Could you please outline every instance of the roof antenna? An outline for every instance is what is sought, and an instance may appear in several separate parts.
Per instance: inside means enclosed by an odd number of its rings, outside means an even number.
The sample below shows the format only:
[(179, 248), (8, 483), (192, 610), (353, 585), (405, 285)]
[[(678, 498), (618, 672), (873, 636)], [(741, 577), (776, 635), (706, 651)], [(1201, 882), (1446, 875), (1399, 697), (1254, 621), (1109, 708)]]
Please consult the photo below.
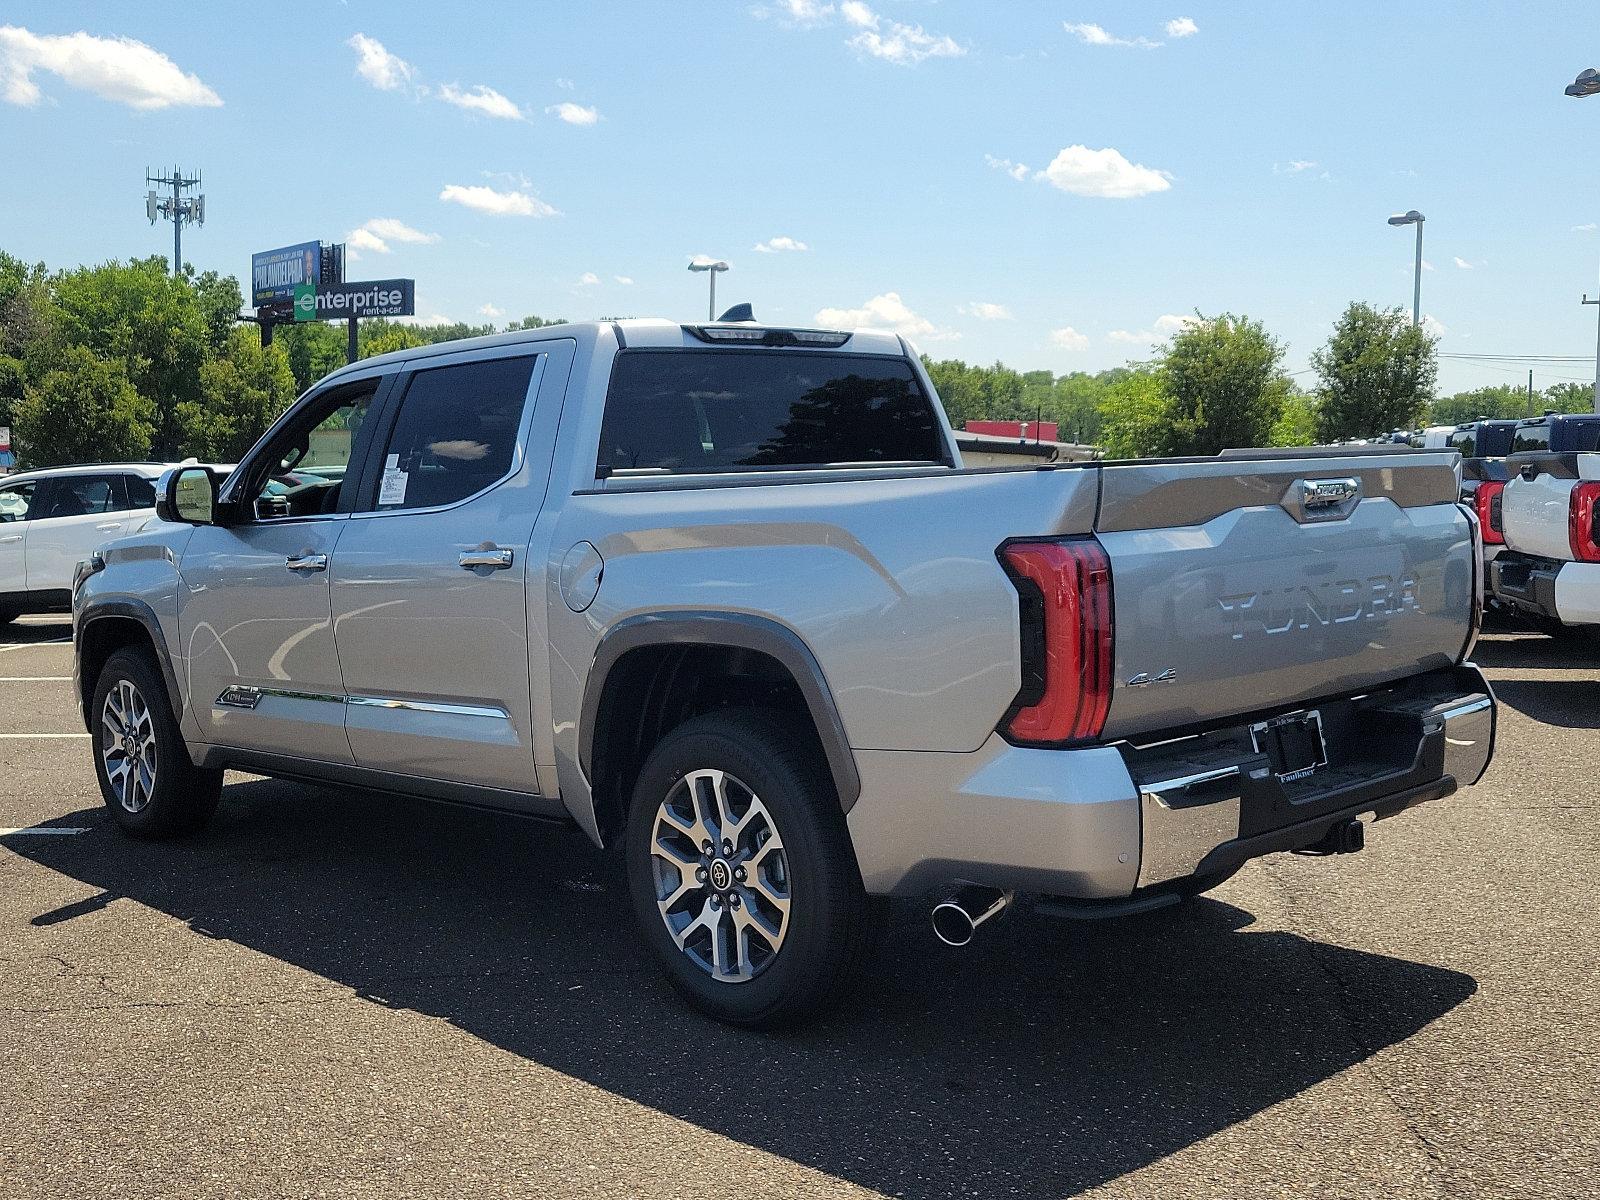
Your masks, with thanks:
[(717, 323), (753, 323), (755, 319), (752, 305), (748, 303), (740, 303), (729, 308), (717, 319)]

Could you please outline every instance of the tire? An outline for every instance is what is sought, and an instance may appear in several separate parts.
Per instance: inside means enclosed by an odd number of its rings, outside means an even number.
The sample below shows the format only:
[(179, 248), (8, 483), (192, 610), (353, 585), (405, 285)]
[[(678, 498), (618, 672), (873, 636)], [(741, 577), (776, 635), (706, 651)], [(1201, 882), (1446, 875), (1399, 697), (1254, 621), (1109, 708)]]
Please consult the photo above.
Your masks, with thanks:
[(158, 839), (180, 836), (203, 827), (212, 817), (220, 798), (222, 771), (195, 768), (182, 738), (159, 667), (150, 651), (127, 647), (112, 654), (100, 672), (91, 701), (91, 737), (96, 775), (105, 802), (122, 831), (137, 838)]
[[(661, 739), (643, 766), (632, 797), (623, 847), (629, 888), (639, 930), (675, 987), (693, 1007), (722, 1021), (747, 1028), (773, 1028), (816, 1015), (836, 1004), (865, 961), (872, 937), (869, 905), (835, 789), (803, 735), (761, 710), (726, 710), (688, 720)], [(720, 840), (731, 828), (732, 854)]]
[(1179, 881), (1174, 885), (1174, 889), (1184, 901), (1192, 900), (1220, 886), (1237, 874), (1243, 864), (1231, 868), (1203, 874), (1198, 874)]

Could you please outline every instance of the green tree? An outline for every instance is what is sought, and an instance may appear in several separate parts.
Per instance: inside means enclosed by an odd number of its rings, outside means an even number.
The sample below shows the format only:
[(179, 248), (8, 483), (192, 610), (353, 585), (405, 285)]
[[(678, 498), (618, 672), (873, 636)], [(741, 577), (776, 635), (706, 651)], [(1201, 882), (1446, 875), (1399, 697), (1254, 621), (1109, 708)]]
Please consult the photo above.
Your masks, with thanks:
[(1291, 385), (1284, 396), (1280, 417), (1273, 427), (1267, 444), (1273, 447), (1288, 447), (1309, 446), (1317, 443), (1318, 423), (1318, 402), (1315, 396)]
[(20, 461), (31, 468), (69, 463), (138, 459), (147, 456), (155, 430), (155, 406), (134, 388), (121, 361), (99, 359), (86, 347), (72, 345), (59, 351), (55, 367), (43, 375), (16, 406), (13, 433)]
[(1435, 399), (1430, 403), (1427, 418), (1430, 424), (1454, 425), (1482, 418), (1514, 418), (1532, 415), (1526, 390), (1506, 384), (1482, 387)]
[(530, 315), (519, 320), (508, 323), (505, 328), (506, 332), (535, 329), (568, 323), (565, 318), (546, 319), (536, 315)]
[(178, 405), (182, 453), (212, 462), (237, 462), (292, 402), (297, 390), (285, 351), (280, 346), (260, 347), (258, 335), (254, 329), (236, 328), (230, 333), (221, 355), (201, 365), (201, 399)]
[(164, 259), (157, 257), (125, 263), (112, 262), (60, 272), (52, 281), (53, 300), (59, 316), (55, 336), (60, 347), (83, 347), (103, 359), (120, 361), (128, 381), (152, 405), (156, 422), (154, 450), (164, 457), (175, 453), (179, 439), (177, 406), (199, 399), (199, 369), (209, 350), (208, 323), (195, 287), (188, 278), (174, 278), (167, 273)]
[(1101, 434), (1100, 442), (1108, 458), (1127, 458), (1166, 453), (1170, 444), (1175, 416), (1173, 402), (1158, 371), (1142, 369), (1128, 372), (1107, 387), (1099, 409)]
[(346, 333), (344, 327), (322, 322), (305, 322), (277, 327), (274, 331), (274, 345), (281, 345), (285, 352), (298, 390), (303, 392), (317, 381), (346, 363), (347, 355)]
[(1541, 410), (1547, 408), (1562, 413), (1591, 413), (1595, 411), (1595, 391), (1593, 385), (1588, 383), (1566, 382), (1553, 385), (1542, 392)]
[(1436, 340), (1414, 325), (1399, 308), (1379, 309), (1362, 302), (1352, 302), (1340, 317), (1326, 345), (1313, 353), (1311, 360), (1320, 380), (1319, 435), (1326, 442), (1413, 427), (1421, 420), (1431, 398), (1437, 374)]
[(1283, 346), (1268, 335), (1262, 323), (1227, 313), (1208, 318), (1197, 314), (1197, 320), (1175, 335), (1159, 359), (1161, 373), (1171, 401), (1172, 421), (1165, 453), (1211, 455), (1228, 448), (1257, 447), (1267, 444), (1280, 415), (1287, 384), (1281, 370)]

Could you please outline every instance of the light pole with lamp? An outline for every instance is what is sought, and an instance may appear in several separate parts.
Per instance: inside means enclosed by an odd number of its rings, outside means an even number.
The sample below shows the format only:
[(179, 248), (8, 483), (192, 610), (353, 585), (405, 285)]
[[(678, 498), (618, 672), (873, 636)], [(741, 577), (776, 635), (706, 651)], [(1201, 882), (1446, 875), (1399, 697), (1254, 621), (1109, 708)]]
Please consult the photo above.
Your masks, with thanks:
[(1420, 325), (1420, 281), (1422, 266), (1422, 248), (1424, 217), (1419, 211), (1412, 209), (1405, 213), (1394, 215), (1388, 218), (1388, 224), (1393, 226), (1416, 225), (1416, 233), (1414, 281), (1413, 326)]
[[(1564, 94), (1576, 98), (1580, 98), (1600, 93), (1600, 71), (1590, 68), (1579, 73), (1573, 83), (1564, 88)], [(1597, 315), (1596, 379), (1594, 389), (1594, 411), (1600, 414), (1600, 314)], [(1600, 305), (1600, 299), (1592, 301), (1585, 294), (1581, 303)]]
[(709, 289), (708, 320), (714, 321), (716, 317), (715, 307), (715, 280), (718, 272), (727, 272), (731, 267), (726, 261), (716, 260), (700, 257), (691, 262), (687, 269), (692, 272), (709, 272)]

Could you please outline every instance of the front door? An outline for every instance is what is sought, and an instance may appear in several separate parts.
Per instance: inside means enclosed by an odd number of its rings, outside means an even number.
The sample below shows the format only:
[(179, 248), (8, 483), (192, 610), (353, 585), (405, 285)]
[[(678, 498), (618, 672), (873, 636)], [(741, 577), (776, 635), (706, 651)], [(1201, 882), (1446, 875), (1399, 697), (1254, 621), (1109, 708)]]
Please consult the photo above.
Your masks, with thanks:
[(180, 567), (179, 623), (194, 713), (207, 743), (342, 765), (354, 761), (344, 731), (345, 692), (334, 642), (329, 589), (330, 568), (349, 515), (341, 510), (339, 482), (296, 491), (287, 501), (270, 486), (274, 475), (314, 469), (318, 452), (346, 457), (364, 425), (379, 381), (370, 379), (312, 398), (237, 470), (221, 493), (239, 512), (232, 526), (198, 526), (184, 549)]
[(31, 523), (28, 519), (38, 484), (34, 481), (27, 480), (0, 486), (0, 600), (8, 594), (21, 594), (27, 589), (25, 558), (26, 537)]
[(532, 602), (543, 605), (542, 563), (530, 563), (529, 540), (544, 497), (560, 399), (552, 379), (564, 384), (571, 343), (559, 341), (425, 359), (396, 379), (386, 430), (375, 437), (373, 455), (381, 469), (343, 532), (330, 574), (337, 645), (347, 691), (346, 727), (357, 765), (386, 772), (523, 794), (531, 799), (540, 791), (535, 771), (528, 652), (528, 580), (536, 581)]
[(122, 475), (118, 473), (62, 475), (45, 481), (41, 489), (40, 504), (30, 516), (26, 548), (28, 587), (31, 592), (69, 592), (77, 563), (88, 559), (96, 547), (128, 531), (128, 505)]

